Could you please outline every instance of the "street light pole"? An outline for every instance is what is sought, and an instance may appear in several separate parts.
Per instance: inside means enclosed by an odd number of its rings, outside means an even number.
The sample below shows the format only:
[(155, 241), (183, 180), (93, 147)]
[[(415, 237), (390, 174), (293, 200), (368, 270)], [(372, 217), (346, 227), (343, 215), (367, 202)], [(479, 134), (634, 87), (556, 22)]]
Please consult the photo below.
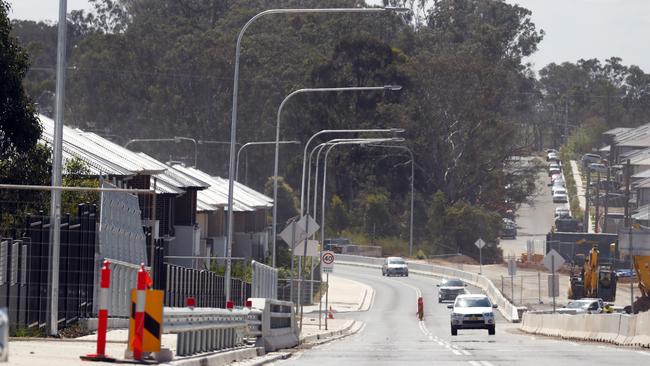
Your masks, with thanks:
[[(56, 86), (56, 101), (54, 135), (53, 142), (52, 186), (58, 187), (62, 185), (62, 148), (64, 117), (65, 73), (66, 54), (67, 0), (59, 0), (57, 59)], [(51, 210), (50, 240), (52, 244), (49, 248), (48, 297), (50, 301), (48, 305), (50, 311), (46, 314), (48, 334), (54, 336), (58, 335), (58, 310), (59, 278), (60, 234), (61, 210), (61, 191), (53, 189), (51, 193)]]
[[(249, 142), (244, 144), (238, 149), (236, 159), (235, 181), (239, 181), (238, 177), (239, 169), (240, 155), (241, 153), (246, 147), (254, 145), (267, 145), (276, 144), (276, 142), (274, 141), (258, 141), (256, 142)], [(300, 141), (296, 141), (294, 140), (292, 141), (280, 141), (277, 143), (282, 144), (300, 144)]]
[(175, 142), (178, 142), (182, 140), (189, 141), (193, 142), (194, 146), (194, 168), (197, 168), (198, 158), (198, 144), (196, 139), (187, 137), (181, 137), (175, 136), (174, 139)]
[[(234, 75), (233, 82), (233, 87), (230, 146), (229, 169), (228, 213), (228, 222), (226, 252), (226, 271), (225, 275), (226, 285), (226, 300), (230, 301), (231, 254), (232, 250), (232, 241), (234, 225), (233, 220), (234, 218), (232, 209), (233, 205), (235, 157), (236, 153), (235, 148), (236, 138), (238, 95), (239, 69), (239, 64), (241, 49), (241, 43), (244, 33), (255, 20), (265, 15), (274, 14), (326, 13), (344, 13), (383, 12), (387, 11), (404, 12), (410, 11), (407, 8), (385, 7), (383, 8), (331, 8), (309, 9), (272, 9), (266, 10), (257, 14), (247, 21), (240, 31), (236, 42)], [(273, 231), (274, 254), (275, 252), (276, 229), (274, 224)], [(277, 206), (276, 197), (274, 197), (274, 221)]]
[[(279, 167), (279, 144), (280, 138), (281, 116), (284, 107), (289, 100), (295, 95), (304, 93), (325, 92), (338, 92), (361, 91), (372, 91), (385, 90), (396, 91), (401, 90), (401, 86), (393, 85), (387, 85), (385, 86), (357, 87), (312, 88), (305, 88), (296, 90), (287, 95), (281, 103), (278, 109), (276, 120), (276, 140), (274, 164), (273, 201), (274, 202), (272, 218), (272, 241), (273, 245), (272, 266), (275, 267), (277, 231), (277, 199)], [(309, 144), (315, 136), (312, 137), (305, 146), (303, 157), (303, 171), (302, 169), (303, 179), (301, 185), (301, 194), (300, 217), (303, 215), (303, 199), (304, 185), (305, 163), (307, 149)], [(357, 131), (358, 132), (366, 132), (364, 131)]]

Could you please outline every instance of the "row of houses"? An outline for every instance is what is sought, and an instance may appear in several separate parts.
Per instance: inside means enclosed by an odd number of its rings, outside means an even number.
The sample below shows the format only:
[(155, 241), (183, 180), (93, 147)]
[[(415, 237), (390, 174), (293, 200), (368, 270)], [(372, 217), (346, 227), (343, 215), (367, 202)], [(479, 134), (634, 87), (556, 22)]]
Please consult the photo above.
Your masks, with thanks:
[[(181, 164), (161, 162), (146, 154), (129, 150), (94, 133), (64, 126), (63, 135), (63, 163), (76, 158), (84, 162), (91, 176), (119, 187), (139, 189), (155, 189), (155, 206), (149, 197), (139, 197), (142, 222), (149, 222), (155, 217), (153, 236), (164, 239), (168, 248), (168, 262), (186, 267), (203, 268), (209, 265), (206, 258), (225, 256), (228, 180)], [(273, 204), (271, 198), (235, 181), (233, 198), (234, 232), (232, 256), (264, 260), (269, 251), (270, 231), (266, 217)], [(42, 144), (53, 145), (54, 120), (42, 115), (40, 119), (43, 125)]]
[[(650, 123), (638, 127), (630, 128), (621, 127), (612, 129), (603, 133), (606, 146), (600, 149), (601, 156), (606, 157), (611, 167), (617, 168), (614, 175), (621, 184), (623, 190), (628, 167), (627, 163), (629, 160), (630, 192), (630, 197), (627, 203), (631, 211), (631, 218), (640, 224), (646, 226), (650, 225)], [(618, 213), (620, 217), (617, 221), (622, 224), (622, 213)], [(619, 229), (611, 225), (611, 231)]]

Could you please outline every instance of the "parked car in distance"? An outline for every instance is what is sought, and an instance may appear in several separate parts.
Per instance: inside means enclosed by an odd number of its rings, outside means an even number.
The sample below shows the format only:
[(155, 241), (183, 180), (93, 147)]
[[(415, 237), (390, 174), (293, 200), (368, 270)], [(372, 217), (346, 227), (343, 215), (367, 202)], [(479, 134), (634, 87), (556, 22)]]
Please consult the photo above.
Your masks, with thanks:
[(555, 222), (555, 232), (580, 232), (581, 224), (575, 219), (570, 216), (566, 217), (556, 217)]
[(595, 314), (602, 313), (605, 304), (602, 299), (592, 298), (584, 298), (582, 299), (569, 301), (565, 307), (557, 310), (558, 313), (571, 314)]
[(551, 188), (551, 195), (553, 195), (556, 191), (561, 190), (565, 190), (566, 192), (566, 187), (562, 184), (554, 184)]
[(560, 166), (559, 162), (551, 162), (549, 166), (549, 169), (553, 169), (555, 168), (561, 170), (561, 164)]
[(555, 208), (555, 215), (554, 213), (555, 218), (570, 218), (571, 216), (570, 210), (568, 208), (562, 207), (559, 207)]
[(382, 276), (393, 276), (395, 275), (400, 276), (408, 276), (408, 266), (406, 262), (403, 258), (399, 257), (387, 257), (382, 266)]
[(489, 335), (495, 335), (495, 317), (493, 309), (498, 307), (496, 304), (492, 304), (488, 297), (482, 294), (467, 294), (457, 296), (454, 304), (448, 305), (448, 308), (453, 309), (451, 315), (451, 335), (456, 337), (458, 329), (487, 329)]
[(557, 152), (552, 151), (548, 153), (547, 154), (547, 161), (557, 161), (559, 160), (559, 156)]
[(559, 168), (552, 168), (548, 170), (548, 175), (552, 177), (554, 175), (560, 175), (561, 173), (561, 172)]
[(615, 269), (616, 276), (619, 278), (628, 278), (635, 277), (635, 274), (633, 270), (631, 269), (617, 269), (616, 271)]
[(602, 159), (600, 155), (591, 153), (587, 153), (582, 156), (581, 159), (582, 166), (585, 167), (592, 163), (600, 163)]
[(607, 173), (607, 166), (603, 165), (605, 164), (597, 163), (591, 163), (590, 165), (589, 163), (589, 168), (592, 172)]
[(351, 244), (349, 239), (345, 238), (328, 238), (324, 240), (324, 244), (323, 246), (324, 250), (332, 250), (334, 246), (340, 246), (349, 245)]
[(512, 220), (508, 218), (503, 218), (502, 221), (502, 226), (500, 236), (502, 238), (511, 238), (515, 239), (517, 235), (517, 227), (516, 223)]
[(568, 196), (566, 190), (567, 189), (558, 189), (553, 192), (553, 198), (552, 198), (554, 203), (567, 203), (568, 201)]
[(468, 293), (465, 288), (467, 285), (462, 280), (456, 279), (443, 279), (441, 283), (435, 286), (439, 287), (438, 294), (438, 303), (445, 301), (454, 301), (458, 295), (462, 295)]

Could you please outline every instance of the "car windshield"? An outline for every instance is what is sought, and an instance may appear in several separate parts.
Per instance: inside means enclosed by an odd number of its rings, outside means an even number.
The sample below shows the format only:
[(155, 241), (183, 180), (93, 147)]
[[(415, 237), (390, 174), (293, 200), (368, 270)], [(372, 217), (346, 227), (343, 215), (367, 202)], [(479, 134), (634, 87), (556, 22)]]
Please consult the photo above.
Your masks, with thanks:
[(566, 307), (566, 308), (575, 309), (586, 309), (592, 304), (591, 302), (581, 301), (572, 301), (574, 302), (569, 302)]
[(448, 280), (443, 282), (443, 286), (456, 287), (464, 286), (464, 284), (462, 281), (458, 280)]
[(491, 303), (490, 302), (487, 298), (483, 297), (484, 298), (463, 298), (457, 299), (456, 304), (455, 302), (455, 307), (491, 307)]
[(397, 264), (401, 265), (405, 264), (405, 261), (402, 259), (391, 259), (390, 261), (389, 259), (389, 264)]

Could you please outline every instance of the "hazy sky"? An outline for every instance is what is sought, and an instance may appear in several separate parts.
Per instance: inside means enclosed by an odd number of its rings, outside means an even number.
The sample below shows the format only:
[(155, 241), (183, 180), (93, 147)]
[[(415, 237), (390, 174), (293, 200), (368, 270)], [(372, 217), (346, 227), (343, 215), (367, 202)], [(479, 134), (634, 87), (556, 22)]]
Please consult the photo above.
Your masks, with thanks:
[[(646, 73), (650, 73), (650, 8), (650, 0), (507, 0), (507, 2), (516, 3), (531, 10), (533, 14), (532, 18), (538, 28), (544, 29), (546, 35), (539, 47), (539, 51), (529, 60), (537, 70), (551, 62), (576, 61), (581, 58), (598, 58), (603, 60), (612, 56), (622, 57), (624, 64), (638, 64)], [(47, 20), (56, 20), (58, 16), (58, 0), (8, 0), (13, 9), (9, 17), (18, 19)], [(88, 9), (87, 0), (68, 0), (68, 11), (75, 9)], [(372, 0), (368, 3), (380, 3), (382, 0)]]

